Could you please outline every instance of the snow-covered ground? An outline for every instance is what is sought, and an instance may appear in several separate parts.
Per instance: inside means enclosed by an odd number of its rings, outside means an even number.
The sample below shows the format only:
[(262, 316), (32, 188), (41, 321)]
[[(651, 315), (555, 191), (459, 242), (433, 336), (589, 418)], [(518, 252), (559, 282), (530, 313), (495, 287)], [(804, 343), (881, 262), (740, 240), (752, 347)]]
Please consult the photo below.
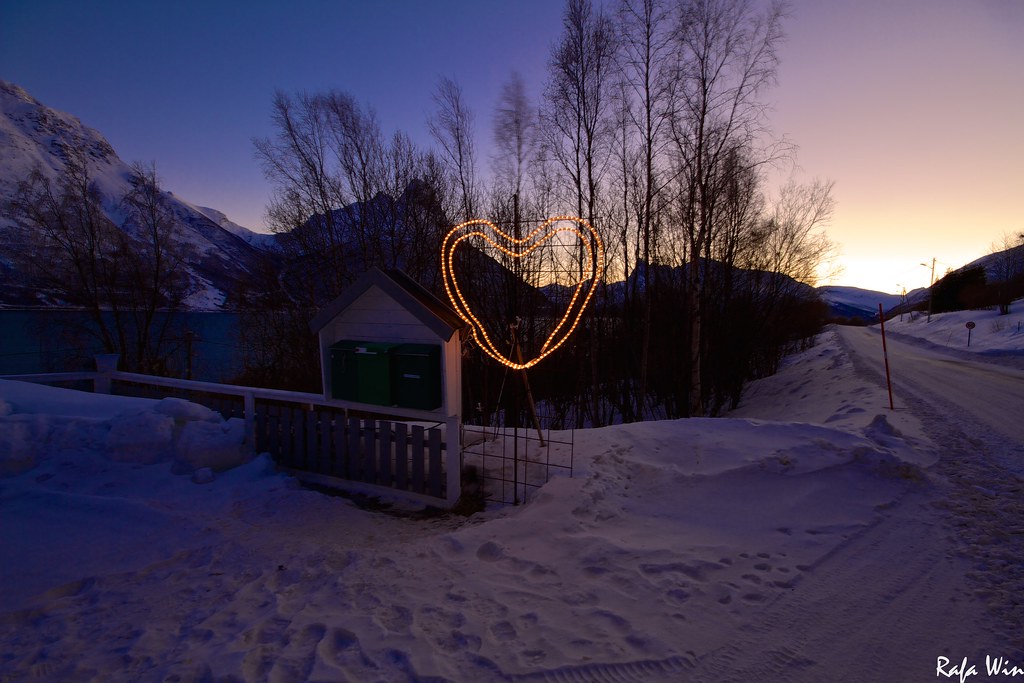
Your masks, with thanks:
[[(927, 314), (918, 312), (899, 315), (886, 322), (886, 332), (915, 338), (935, 346), (987, 355), (1019, 355), (1024, 348), (1024, 301), (1017, 301), (1011, 307), (1009, 315), (1000, 315), (997, 309), (950, 312), (932, 316), (929, 322)], [(970, 322), (974, 322), (974, 328), (969, 330), (966, 325)]]
[[(891, 410), (876, 371), (863, 365), (842, 331), (832, 330), (775, 376), (754, 384), (730, 418), (654, 422), (575, 432), (575, 477), (553, 479), (525, 506), (496, 508), (473, 516), (388, 514), (302, 488), (261, 457), (228, 470), (237, 436), (234, 426), (188, 405), (80, 394), (0, 381), (0, 680), (203, 681), (617, 680), (622, 681), (903, 681), (935, 678), (937, 665), (953, 677), (964, 656), (984, 678), (986, 654), (1024, 668), (1024, 653), (1011, 602), (1020, 598), (1002, 578), (1015, 572), (993, 548), (1016, 548), (1024, 523), (986, 482), (957, 482), (935, 435), (933, 417), (908, 409)], [(899, 333), (925, 336), (943, 328), (936, 315), (929, 326), (908, 325)], [(965, 489), (994, 504), (980, 507), (961, 495)], [(978, 331), (995, 327), (977, 315)], [(996, 518), (977, 522), (977, 509)]]

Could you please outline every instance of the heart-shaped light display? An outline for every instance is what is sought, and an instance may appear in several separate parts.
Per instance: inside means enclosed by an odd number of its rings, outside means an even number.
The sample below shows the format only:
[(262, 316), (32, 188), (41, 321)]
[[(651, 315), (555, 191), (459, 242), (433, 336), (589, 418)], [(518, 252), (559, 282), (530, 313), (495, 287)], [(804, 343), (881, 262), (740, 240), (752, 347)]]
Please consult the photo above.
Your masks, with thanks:
[[(446, 236), (442, 245), (442, 272), (446, 292), (457, 314), (469, 325), (475, 340), (485, 353), (499, 362), (513, 369), (519, 370), (531, 367), (558, 349), (573, 333), (593, 295), (604, 266), (603, 246), (596, 230), (586, 220), (569, 216), (556, 216), (546, 220), (524, 238), (516, 238), (503, 231), (490, 221), (479, 219), (467, 221), (454, 227)], [(464, 295), (462, 287), (470, 283), (461, 283), (456, 271), (455, 253), (460, 244), (472, 238), (482, 238), (487, 244), (513, 259), (522, 259), (563, 232), (576, 236), (585, 253), (585, 257), (580, 264), (581, 275), (571, 287), (572, 294), (567, 307), (533, 358), (513, 360), (504, 354), (491, 339), (487, 327), (472, 310)]]

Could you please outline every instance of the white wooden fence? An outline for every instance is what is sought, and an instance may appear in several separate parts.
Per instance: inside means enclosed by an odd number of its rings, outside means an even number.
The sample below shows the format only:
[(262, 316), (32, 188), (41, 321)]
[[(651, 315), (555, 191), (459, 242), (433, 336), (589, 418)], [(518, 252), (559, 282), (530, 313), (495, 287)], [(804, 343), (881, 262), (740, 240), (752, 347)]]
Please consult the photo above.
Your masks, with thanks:
[(321, 395), (153, 376), (116, 370), (116, 355), (97, 356), (97, 371), (0, 376), (4, 379), (43, 383), (92, 382), (96, 393), (135, 393), (146, 387), (147, 393), (182, 394), (194, 401), (245, 420), (247, 440), (255, 453), (269, 452), (280, 466), (304, 480), (372, 493), (387, 493), (446, 508), (456, 504), (461, 493), (461, 426), (456, 416), (441, 417), (435, 412), (364, 404), (325, 398)]

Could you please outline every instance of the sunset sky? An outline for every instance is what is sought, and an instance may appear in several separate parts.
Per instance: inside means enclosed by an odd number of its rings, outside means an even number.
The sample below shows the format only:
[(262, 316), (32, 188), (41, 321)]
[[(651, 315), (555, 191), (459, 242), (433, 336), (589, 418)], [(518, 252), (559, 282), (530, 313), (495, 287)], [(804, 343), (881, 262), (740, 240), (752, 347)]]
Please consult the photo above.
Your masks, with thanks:
[[(425, 123), (438, 77), (451, 76), (461, 84), (476, 116), (478, 146), (489, 144), (491, 118), (500, 86), (513, 69), (522, 73), (533, 98), (541, 93), (551, 46), (560, 33), (563, 3), (558, 0), (487, 1), (437, 0), (230, 2), (179, 0), (175, 2), (4, 0), (0, 4), (0, 78), (16, 83), (49, 107), (72, 113), (106, 136), (124, 161), (154, 161), (165, 187), (192, 202), (222, 210), (235, 222), (260, 230), (270, 189), (253, 154), (252, 138), (271, 135), (270, 108), (274, 91), (344, 89), (376, 110), (386, 135), (400, 128), (425, 145), (430, 143)], [(774, 130), (799, 146), (797, 180), (832, 179), (838, 207), (828, 235), (841, 246), (843, 272), (832, 283), (893, 292), (927, 286), (932, 257), (936, 259), (936, 276), (985, 254), (1003, 233), (1024, 231), (1024, 2), (1017, 0), (796, 0), (791, 5), (777, 87), (768, 93)]]

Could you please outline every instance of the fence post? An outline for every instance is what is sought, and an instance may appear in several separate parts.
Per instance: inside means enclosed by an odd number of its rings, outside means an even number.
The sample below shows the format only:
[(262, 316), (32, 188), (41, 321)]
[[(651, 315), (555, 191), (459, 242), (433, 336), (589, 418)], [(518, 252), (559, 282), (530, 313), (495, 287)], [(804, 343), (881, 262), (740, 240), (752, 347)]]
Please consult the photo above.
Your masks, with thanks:
[(243, 406), (245, 423), (246, 437), (247, 442), (250, 446), (255, 454), (256, 450), (256, 422), (255, 397), (253, 392), (245, 392), (243, 395)]
[(94, 381), (94, 392), (98, 394), (110, 394), (112, 386), (111, 374), (117, 370), (119, 358), (119, 354), (115, 353), (108, 354), (98, 354), (94, 356), (97, 370), (97, 375)]
[(458, 416), (452, 415), (446, 419), (445, 452), (446, 482), (446, 501), (449, 507), (456, 505), (461, 495), (461, 476), (462, 454), (460, 421)]

